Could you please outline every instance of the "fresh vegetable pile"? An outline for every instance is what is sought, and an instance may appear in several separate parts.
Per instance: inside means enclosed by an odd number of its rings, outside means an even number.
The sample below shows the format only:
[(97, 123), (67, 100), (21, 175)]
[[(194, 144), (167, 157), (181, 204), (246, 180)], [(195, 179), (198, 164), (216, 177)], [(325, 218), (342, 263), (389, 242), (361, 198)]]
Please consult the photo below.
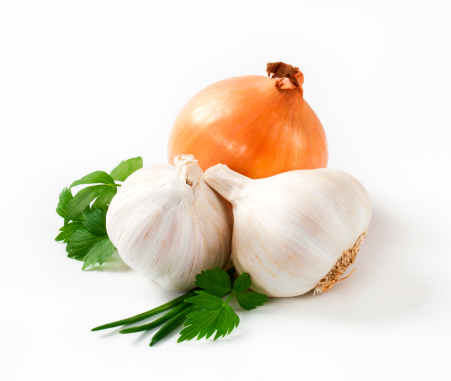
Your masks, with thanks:
[[(267, 72), (272, 78), (257, 76), (238, 77), (216, 83), (200, 92), (182, 110), (173, 127), (169, 143), (169, 155), (175, 164), (144, 167), (141, 157), (125, 160), (109, 173), (96, 171), (74, 182), (61, 192), (57, 212), (65, 221), (56, 240), (66, 243), (67, 256), (84, 262), (82, 269), (102, 263), (109, 259), (116, 249), (125, 263), (165, 288), (186, 293), (163, 305), (135, 316), (97, 327), (93, 331), (133, 324), (161, 313), (166, 313), (149, 323), (122, 329), (120, 333), (130, 333), (153, 329), (162, 325), (151, 340), (150, 346), (183, 325), (178, 342), (194, 339), (224, 337), (239, 325), (239, 317), (229, 304), (233, 297), (243, 310), (251, 310), (264, 304), (270, 297), (288, 297), (301, 295), (313, 289), (316, 293), (329, 291), (354, 261), (364, 238), (371, 218), (371, 205), (366, 189), (354, 178), (341, 170), (322, 168), (327, 165), (327, 146), (324, 131), (318, 118), (304, 99), (302, 90), (303, 76), (298, 68), (280, 62), (268, 64)], [(86, 186), (73, 195), (72, 189), (81, 185)]]

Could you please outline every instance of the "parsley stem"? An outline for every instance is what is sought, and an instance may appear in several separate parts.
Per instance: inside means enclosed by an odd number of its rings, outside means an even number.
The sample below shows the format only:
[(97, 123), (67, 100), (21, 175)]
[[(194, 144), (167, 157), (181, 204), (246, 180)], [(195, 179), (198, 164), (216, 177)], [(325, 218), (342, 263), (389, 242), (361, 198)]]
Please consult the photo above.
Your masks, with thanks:
[(167, 303), (155, 308), (140, 314), (124, 319), (103, 325), (94, 328), (90, 331), (97, 331), (116, 327), (135, 323), (152, 316), (178, 306), (186, 299), (196, 295), (195, 291), (191, 291), (187, 293), (178, 297)]
[(147, 324), (142, 325), (121, 330), (119, 333), (124, 334), (139, 332), (149, 330), (159, 326), (169, 320), (188, 307), (189, 307), (189, 304), (182, 302), (182, 303), (165, 314), (161, 317)]
[(195, 309), (195, 305), (193, 303), (180, 312), (159, 329), (152, 338), (149, 346), (152, 346), (179, 327), (187, 317), (187, 315)]
[(225, 304), (228, 304), (233, 297), (234, 293), (233, 289), (230, 293), (229, 297), (226, 299)]

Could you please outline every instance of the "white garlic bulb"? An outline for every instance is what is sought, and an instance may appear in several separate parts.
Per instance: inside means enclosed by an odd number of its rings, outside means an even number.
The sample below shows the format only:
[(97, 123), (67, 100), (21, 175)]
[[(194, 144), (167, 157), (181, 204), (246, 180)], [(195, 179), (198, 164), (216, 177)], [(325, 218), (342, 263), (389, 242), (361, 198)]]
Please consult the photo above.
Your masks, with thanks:
[(229, 205), (203, 181), (201, 169), (192, 155), (182, 155), (174, 159), (175, 166), (165, 165), (142, 168), (131, 175), (121, 186), (112, 201), (108, 211), (106, 221), (108, 236), (118, 250), (119, 254), (126, 264), (166, 288), (177, 291), (185, 291), (194, 288), (195, 276), (203, 270), (225, 266), (230, 257), (230, 249), (233, 220)]
[(252, 281), (252, 288), (273, 297), (289, 297), (303, 294), (313, 289), (320, 292), (329, 290), (354, 259), (369, 224), (371, 216), (371, 207), (369, 197), (365, 189), (355, 178), (344, 172), (332, 169), (298, 170), (284, 173), (264, 179), (252, 180), (233, 171), (224, 165), (220, 164), (207, 170), (202, 177), (206, 182), (233, 205), (234, 223), (232, 242), (232, 260), (238, 273), (246, 272), (250, 274)]

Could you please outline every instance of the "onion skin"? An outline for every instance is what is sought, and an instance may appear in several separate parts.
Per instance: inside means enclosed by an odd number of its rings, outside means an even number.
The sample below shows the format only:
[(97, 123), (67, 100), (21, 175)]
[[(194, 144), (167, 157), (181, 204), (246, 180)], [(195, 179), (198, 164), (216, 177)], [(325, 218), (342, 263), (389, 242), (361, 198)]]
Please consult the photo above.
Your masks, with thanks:
[[(180, 112), (171, 130), (168, 147), (168, 158), (170, 162), (178, 154), (193, 154), (204, 171), (217, 163), (223, 163), (233, 170), (253, 179), (268, 177), (280, 173), (293, 170), (321, 168), (327, 166), (328, 156), (326, 135), (319, 119), (303, 97), (302, 82), (297, 86), (286, 87), (281, 80), (260, 76), (241, 76), (220, 81), (209, 86), (201, 91), (190, 100)], [(289, 77), (281, 79), (289, 84)]]

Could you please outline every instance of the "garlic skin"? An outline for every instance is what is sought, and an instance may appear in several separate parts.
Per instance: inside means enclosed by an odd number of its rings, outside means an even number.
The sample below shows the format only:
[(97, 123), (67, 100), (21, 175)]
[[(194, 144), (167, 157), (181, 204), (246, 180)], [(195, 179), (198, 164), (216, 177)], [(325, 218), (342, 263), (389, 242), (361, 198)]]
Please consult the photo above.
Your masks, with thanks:
[(371, 206), (368, 194), (364, 188), (355, 178), (340, 170), (324, 168), (320, 169), (291, 171), (263, 179), (252, 180), (231, 170), (227, 166), (220, 164), (207, 170), (202, 179), (233, 205), (234, 225), (232, 240), (232, 260), (238, 273), (247, 272), (251, 275), (253, 289), (273, 297), (290, 297), (303, 294), (313, 289), (329, 272), (347, 250), (353, 248), (360, 236), (367, 230), (371, 217)]
[(135, 172), (124, 182), (111, 202), (106, 218), (107, 233), (111, 241), (118, 250), (119, 254), (126, 264), (165, 288), (176, 291), (186, 291), (194, 288), (195, 276), (203, 270), (225, 266), (229, 259), (233, 220), (229, 204), (203, 181), (201, 169), (192, 155), (181, 155), (174, 159), (175, 166), (167, 165), (145, 167)]

